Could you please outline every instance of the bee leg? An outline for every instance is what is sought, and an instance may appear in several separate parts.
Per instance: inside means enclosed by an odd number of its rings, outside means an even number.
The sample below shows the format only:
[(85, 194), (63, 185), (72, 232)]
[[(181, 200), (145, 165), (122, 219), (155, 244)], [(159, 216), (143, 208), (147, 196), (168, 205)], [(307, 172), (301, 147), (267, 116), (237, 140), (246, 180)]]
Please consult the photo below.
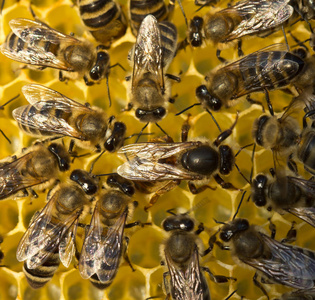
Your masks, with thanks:
[(175, 188), (176, 186), (180, 184), (180, 180), (169, 180), (171, 181), (167, 181), (167, 183), (155, 192), (151, 198), (149, 204), (146, 206), (144, 208), (145, 211), (148, 211), (149, 207), (150, 208), (156, 203), (160, 196)]
[(179, 51), (183, 49), (185, 50), (186, 48), (189, 44), (188, 40), (186, 37), (185, 39), (178, 43), (177, 42), (177, 47), (175, 53), (174, 57), (175, 56), (176, 56), (178, 52)]
[(276, 234), (276, 225), (273, 223), (272, 222), (270, 217), (268, 220), (270, 224), (269, 225), (269, 229), (271, 232), (271, 238), (274, 239)]
[(178, 96), (178, 94), (175, 94), (175, 95), (169, 98), (168, 101), (169, 103), (174, 104), (176, 99)]
[(38, 194), (31, 188), (29, 188), (29, 189), (31, 193), (34, 198), (38, 198)]
[(268, 108), (271, 116), (274, 116), (274, 113), (272, 105), (270, 100), (269, 93), (267, 89), (264, 89), (265, 96)]
[(84, 81), (87, 86), (91, 86), (95, 84), (94, 83), (93, 81), (89, 81), (87, 77), (86, 76), (85, 74), (83, 77)]
[(201, 267), (203, 271), (207, 272), (209, 274), (210, 280), (216, 283), (225, 283), (229, 281), (229, 280), (233, 280), (236, 281), (237, 279), (233, 277), (228, 277), (221, 275), (215, 275), (211, 272), (209, 268), (205, 267)]
[(143, 227), (147, 225), (152, 225), (152, 223), (143, 223), (140, 221), (136, 221), (132, 223), (125, 224), (125, 228), (131, 228), (136, 226), (140, 226)]
[(268, 300), (270, 299), (265, 289), (262, 285), (257, 279), (258, 275), (257, 272), (256, 272), (253, 278), (253, 281), (256, 286), (265, 294)]
[(294, 227), (296, 223), (294, 222), (292, 222), (292, 225), (288, 232), (286, 236), (286, 238), (281, 240), (281, 243), (292, 243), (296, 241), (296, 237), (297, 233), (296, 229)]
[(189, 119), (191, 118), (191, 114), (189, 114), (188, 113), (187, 118), (183, 124), (181, 130), (181, 140), (182, 142), (186, 142), (188, 139), (188, 134), (191, 127), (190, 128)]
[(126, 76), (125, 79), (128, 83), (129, 80), (130, 82), (131, 76)]
[(251, 98), (249, 94), (248, 96), (247, 94), (246, 99), (250, 104), (256, 104), (261, 106), (262, 108), (262, 112), (265, 113), (265, 110), (263, 104), (259, 101), (257, 101)]
[(293, 154), (290, 154), (288, 158), (287, 165), (290, 170), (296, 174), (294, 175), (298, 175), (298, 169), (297, 164), (293, 161), (292, 156), (293, 158)]
[(244, 56), (244, 54), (242, 50), (242, 40), (239, 40), (238, 43), (238, 56), (240, 57)]
[(28, 197), (29, 193), (28, 193), (27, 189), (23, 189), (23, 197)]
[(214, 177), (214, 178), (219, 185), (224, 189), (237, 190), (241, 190), (237, 188), (232, 184), (233, 183), (226, 182), (221, 178), (219, 174), (215, 174)]
[(166, 75), (165, 73), (165, 77), (166, 77), (179, 83), (180, 81), (181, 83), (181, 78), (175, 75), (167, 73)]
[(226, 62), (226, 58), (225, 60), (222, 56), (221, 58), (221, 50), (217, 49), (216, 54), (217, 57), (220, 62), (222, 63)]
[(218, 147), (221, 143), (231, 135), (236, 124), (238, 120), (238, 112), (236, 118), (234, 122), (230, 128), (220, 133), (219, 135), (214, 142), (214, 145)]
[(169, 272), (164, 272), (163, 275), (163, 281), (165, 290), (167, 294), (165, 300), (170, 299), (171, 299), (170, 290), (169, 284), (167, 280), (167, 276), (169, 276)]
[(124, 238), (125, 240), (125, 248), (123, 254), (124, 259), (129, 265), (132, 270), (132, 272), (135, 272), (135, 269), (133, 267), (127, 254), (127, 250), (129, 243), (129, 238), (125, 236)]
[(62, 71), (59, 71), (59, 81), (64, 82), (66, 78), (64, 77)]
[(190, 180), (188, 183), (188, 185), (189, 189), (192, 194), (198, 194), (206, 190), (207, 189), (215, 190), (217, 188), (210, 187), (212, 186), (204, 185), (197, 188)]
[(126, 108), (122, 109), (122, 111), (129, 111), (133, 108), (133, 104), (130, 102), (128, 103)]

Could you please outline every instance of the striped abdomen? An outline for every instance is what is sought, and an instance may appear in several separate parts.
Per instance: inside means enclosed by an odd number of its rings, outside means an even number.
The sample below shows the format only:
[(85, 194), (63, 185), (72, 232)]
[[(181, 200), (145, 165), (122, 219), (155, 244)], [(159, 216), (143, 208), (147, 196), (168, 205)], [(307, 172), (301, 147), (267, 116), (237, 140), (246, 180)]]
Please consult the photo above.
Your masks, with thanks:
[(289, 52), (279, 51), (272, 51), (268, 52), (262, 52), (251, 55), (249, 55), (242, 60), (239, 65), (241, 78), (243, 81), (243, 86), (248, 93), (255, 91), (261, 91), (264, 89), (271, 90), (283, 87), (287, 85), (300, 73), (304, 66), (304, 61), (299, 57)]
[(119, 38), (125, 34), (127, 26), (125, 17), (123, 13), (119, 4), (112, 0), (80, 0), (79, 2), (80, 14), (81, 18), (85, 25), (89, 30), (96, 40), (100, 42), (106, 44), (110, 44), (114, 40)]
[(168, 67), (172, 60), (176, 52), (177, 44), (177, 30), (175, 25), (167, 21), (162, 21), (164, 22), (159, 23), (159, 26), (161, 34), (161, 39), (163, 51), (163, 68), (168, 69)]
[(168, 17), (168, 9), (164, 2), (164, 0), (130, 0), (130, 24), (132, 32), (135, 36), (137, 35), (138, 31), (138, 30), (143, 19), (149, 14), (153, 15), (156, 19), (160, 22), (167, 19)]
[(32, 288), (37, 289), (42, 287), (48, 282), (51, 280), (54, 274), (58, 268), (60, 263), (58, 248), (58, 246), (55, 251), (56, 252), (51, 253), (47, 260), (40, 266), (36, 268), (32, 269), (27, 268), (26, 262), (24, 262), (23, 271), (27, 280), (29, 284)]
[[(43, 101), (40, 110), (37, 102), (37, 108), (32, 105), (28, 105), (20, 107), (16, 110), (15, 116), (18, 115), (17, 120), (20, 128), (26, 133), (30, 135), (37, 136), (46, 136), (59, 135), (53, 130), (56, 130), (58, 125), (56, 121), (52, 121), (53, 118), (62, 119), (69, 123), (69, 120), (73, 114), (68, 112), (68, 106), (62, 107), (62, 103), (58, 102), (58, 108), (55, 101), (51, 100), (52, 101)], [(66, 131), (64, 134), (66, 135)]]

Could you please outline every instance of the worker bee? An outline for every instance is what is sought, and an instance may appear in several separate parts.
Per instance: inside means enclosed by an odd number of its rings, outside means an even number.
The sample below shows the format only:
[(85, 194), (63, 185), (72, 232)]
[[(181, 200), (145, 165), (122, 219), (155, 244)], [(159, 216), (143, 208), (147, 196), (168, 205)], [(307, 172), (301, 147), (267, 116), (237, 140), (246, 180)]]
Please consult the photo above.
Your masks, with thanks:
[[(74, 170), (70, 177), (71, 181), (60, 183), (48, 193), (47, 198), (48, 202), (41, 212), (37, 212), (34, 216), (27, 230), (24, 234), (18, 246), (16, 256), (18, 261), (24, 261), (24, 265), (23, 270), (28, 282), (32, 288), (40, 288), (46, 284), (51, 279), (58, 268), (61, 261), (64, 266), (68, 267), (75, 252), (75, 238), (79, 219), (85, 216), (85, 208), (88, 207), (93, 195), (97, 190), (97, 182), (86, 171), (80, 170)], [(86, 188), (82, 189), (82, 185)]]
[(314, 20), (315, 18), (315, 5), (313, 1), (311, 0), (291, 0), (290, 3), (298, 15), (309, 24), (309, 25), (312, 32), (312, 27), (310, 23), (309, 22), (309, 20)]
[(76, 79), (82, 76), (86, 84), (90, 85), (101, 80), (109, 75), (110, 64), (109, 55), (102, 45), (95, 48), (88, 40), (80, 40), (71, 36), (62, 33), (50, 27), (46, 24), (39, 21), (20, 18), (14, 19), (9, 22), (12, 31), (7, 37), (5, 43), (1, 45), (0, 51), (10, 59), (27, 64), (41, 70), (47, 67), (55, 68), (60, 70), (60, 80), (65, 80), (65, 78)]
[(315, 182), (311, 180), (306, 180), (300, 177), (288, 176), (280, 172), (275, 173), (273, 169), (271, 169), (272, 178), (263, 174), (257, 175), (252, 184), (252, 198), (254, 203), (258, 206), (266, 206), (269, 211), (273, 209), (280, 213), (288, 212), (307, 222), (315, 228), (315, 199), (314, 194)]
[(167, 7), (164, 0), (156, 0), (152, 1), (146, 0), (129, 0), (129, 15), (130, 25), (133, 35), (137, 36), (139, 34), (139, 30), (143, 21), (148, 15), (152, 15), (156, 18), (158, 22), (168, 20), (170, 15), (174, 8), (175, 1), (171, 1)]
[[(257, 35), (263, 37), (269, 35), (272, 31), (277, 29), (293, 15), (293, 7), (289, 4), (290, 0), (273, 1), (265, 0), (260, 0), (258, 1), (241, 1), (232, 6), (214, 13), (212, 12), (207, 13), (203, 18), (196, 16), (190, 21), (188, 33), (188, 42), (194, 47), (199, 47), (203, 44), (204, 40), (209, 41), (216, 45), (218, 44), (217, 56), (219, 60), (224, 61), (224, 59), (220, 57), (220, 52), (226, 45), (247, 35)], [(239, 55), (242, 55), (242, 53), (239, 46)]]
[(113, 41), (118, 39), (124, 35), (126, 31), (127, 27), (127, 22), (124, 13), (123, 13), (120, 5), (114, 0), (79, 0), (78, 2), (81, 19), (90, 32), (98, 42), (100, 42), (106, 46), (109, 47)]
[(130, 102), (128, 105), (127, 111), (134, 107), (136, 117), (142, 122), (158, 122), (167, 114), (167, 105), (170, 98), (170, 83), (165, 76), (164, 72), (168, 67), (173, 58), (176, 49), (177, 31), (175, 26), (169, 22), (165, 22), (159, 26), (157, 21), (154, 16), (148, 15), (143, 21), (139, 30), (136, 43), (130, 54), (131, 61), (133, 61), (133, 70), (131, 80), (129, 95)]
[[(228, 245), (222, 248), (226, 250), (231, 248), (232, 254), (242, 262), (256, 269), (262, 274), (265, 283), (278, 283), (298, 289), (309, 289), (314, 287), (315, 273), (315, 254), (313, 251), (279, 242), (261, 232), (258, 226), (250, 225), (248, 220), (237, 218), (221, 227), (220, 237), (223, 242)], [(257, 272), (254, 277), (254, 283), (259, 286), (266, 295), (268, 294), (257, 280)]]
[[(222, 283), (228, 281), (228, 279), (236, 279), (223, 276), (214, 276), (209, 269), (199, 265), (199, 255), (204, 255), (212, 250), (207, 248), (204, 252), (202, 242), (198, 235), (202, 230), (198, 232), (194, 232), (195, 223), (193, 219), (186, 214), (181, 214), (179, 215), (173, 215), (168, 217), (163, 221), (162, 226), (165, 231), (171, 233), (160, 248), (161, 257), (163, 258), (162, 264), (167, 264), (168, 271), (163, 274), (164, 282), (164, 286), (169, 300), (171, 296), (173, 300), (190, 299), (210, 300), (210, 291), (205, 277), (203, 271), (207, 272), (210, 276), (211, 280)], [(169, 282), (167, 280), (167, 276), (171, 276)]]
[(130, 200), (135, 191), (133, 184), (129, 181), (116, 175), (112, 175), (107, 179), (107, 183), (110, 188), (102, 191), (98, 197), (90, 225), (86, 234), (79, 261), (79, 269), (81, 276), (85, 279), (89, 279), (93, 285), (100, 289), (104, 289), (111, 284), (118, 270), (121, 258), (123, 254), (128, 263), (129, 261), (126, 255), (126, 246), (123, 240), (124, 236), (124, 229), (140, 224), (137, 222), (126, 225), (126, 221), (132, 214), (135, 203)]
[[(114, 118), (110, 117), (107, 121), (105, 112), (101, 109), (97, 107), (90, 107), (89, 104), (83, 105), (75, 101), (70, 99), (58, 92), (40, 85), (33, 84), (23, 86), (22, 91), (26, 98), (31, 104), (16, 108), (13, 112), (13, 116), (18, 123), (20, 128), (26, 133), (33, 136), (68, 136), (78, 140), (78, 144), (82, 147), (91, 149), (99, 152), (103, 149), (113, 152), (123, 144), (126, 127), (124, 123), (118, 122), (112, 123)], [(71, 148), (73, 147), (73, 142)]]
[(0, 199), (4, 199), (14, 195), (19, 191), (24, 190), (24, 195), (28, 195), (26, 189), (30, 189), (35, 196), (37, 196), (35, 192), (30, 188), (36, 186), (43, 189), (51, 185), (57, 178), (59, 171), (63, 172), (69, 170), (70, 166), (70, 157), (65, 148), (61, 144), (51, 143), (48, 147), (42, 143), (36, 143), (36, 144), (25, 150), (23, 154), (19, 158), (13, 157), (13, 162), (5, 161), (0, 164)]
[(220, 66), (216, 69), (210, 72), (206, 77), (206, 83), (196, 88), (196, 95), (202, 106), (206, 109), (217, 111), (223, 106), (230, 107), (233, 103), (235, 99), (253, 92), (265, 92), (270, 112), (273, 114), (273, 110), (268, 95), (268, 91), (284, 87), (288, 85), (296, 79), (304, 70), (304, 60), (298, 55), (287, 51), (286, 44), (274, 44), (246, 56), (234, 62)]
[[(223, 188), (235, 189), (232, 184), (224, 181), (219, 174), (228, 175), (235, 164), (235, 158), (232, 149), (227, 145), (220, 145), (231, 133), (237, 121), (237, 118), (230, 128), (219, 135), (212, 144), (207, 139), (188, 141), (164, 143), (160, 142), (151, 142), (132, 144), (122, 147), (117, 154), (128, 160), (117, 168), (117, 173), (123, 177), (135, 181), (153, 182), (170, 181), (165, 186), (167, 191), (179, 184), (181, 180), (188, 180), (188, 184), (190, 191), (194, 194), (199, 193), (210, 187), (206, 184), (212, 176)], [(146, 209), (153, 205), (157, 201), (156, 194), (151, 200), (150, 205)], [(195, 183), (200, 186), (196, 187)], [(162, 190), (158, 192), (161, 194)]]

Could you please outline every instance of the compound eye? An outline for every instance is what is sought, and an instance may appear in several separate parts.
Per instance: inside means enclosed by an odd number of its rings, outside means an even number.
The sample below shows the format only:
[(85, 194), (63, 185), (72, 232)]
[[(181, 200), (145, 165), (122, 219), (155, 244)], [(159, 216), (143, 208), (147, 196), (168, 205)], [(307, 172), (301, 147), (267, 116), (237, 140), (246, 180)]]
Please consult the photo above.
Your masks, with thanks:
[(147, 115), (147, 111), (141, 109), (137, 109), (135, 112), (135, 116), (140, 119), (146, 116)]
[(228, 242), (233, 236), (233, 231), (229, 229), (223, 229), (220, 234), (220, 239), (225, 242)]
[(167, 218), (163, 223), (162, 225), (164, 230), (166, 231), (170, 231), (174, 229), (173, 222), (171, 218)]
[(267, 183), (267, 177), (261, 174), (257, 176), (256, 177), (253, 182), (254, 183), (254, 187), (260, 190), (264, 189)]
[(222, 106), (222, 104), (221, 100), (211, 96), (205, 85), (200, 85), (202, 86), (197, 87), (196, 92), (196, 96), (199, 100), (202, 105), (211, 110), (215, 111), (219, 110)]
[(166, 109), (164, 107), (160, 107), (158, 108), (153, 111), (153, 115), (156, 117), (162, 118), (163, 117), (166, 115)]
[(126, 195), (130, 196), (130, 197), (134, 195), (135, 191), (135, 190), (132, 186), (125, 184), (122, 185), (122, 190)]
[(99, 66), (95, 65), (90, 71), (90, 76), (92, 80), (97, 81), (101, 79), (100, 68)]
[(187, 231), (192, 231), (194, 228), (194, 224), (193, 220), (189, 219), (184, 219), (182, 223), (180, 225), (180, 229)]
[(191, 45), (191, 46), (196, 47), (201, 47), (202, 43), (202, 39), (199, 33), (193, 33), (190, 35)]
[(237, 232), (238, 231), (244, 231), (248, 229), (249, 228), (249, 224), (247, 220), (245, 219), (238, 219), (236, 223)]

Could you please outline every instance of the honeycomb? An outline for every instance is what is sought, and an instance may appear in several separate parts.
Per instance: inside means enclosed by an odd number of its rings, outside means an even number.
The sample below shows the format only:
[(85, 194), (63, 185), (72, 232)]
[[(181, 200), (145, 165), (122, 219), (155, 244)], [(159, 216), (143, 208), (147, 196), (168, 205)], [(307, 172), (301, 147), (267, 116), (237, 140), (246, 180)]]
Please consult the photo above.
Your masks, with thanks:
[[(181, 213), (193, 208), (191, 214), (198, 222), (203, 222), (207, 230), (200, 235), (206, 246), (209, 236), (218, 230), (219, 226), (214, 220), (225, 221), (230, 220), (235, 212), (240, 200), (240, 192), (225, 190), (220, 187), (195, 195), (190, 193), (184, 181), (178, 187), (161, 197), (157, 203), (146, 213), (143, 208), (147, 203), (150, 196), (137, 193), (135, 198), (139, 203), (132, 219), (151, 223), (153, 225), (126, 230), (125, 234), (130, 237), (128, 252), (132, 264), (137, 271), (133, 272), (126, 262), (123, 262), (111, 286), (102, 292), (92, 286), (89, 281), (81, 279), (75, 260), (67, 269), (61, 265), (52, 280), (43, 289), (35, 290), (29, 287), (22, 271), (22, 264), (16, 260), (16, 250), (20, 239), (27, 228), (33, 214), (45, 206), (46, 192), (39, 193), (39, 199), (28, 197), (17, 200), (1, 200), (0, 205), (0, 234), (4, 239), (1, 246), (4, 256), (0, 270), (0, 299), (47, 299), (52, 300), (63, 299), (67, 300), (92, 299), (143, 299), (156, 296), (164, 299), (163, 288), (163, 277), (164, 267), (160, 265), (159, 247), (165, 237), (161, 224), (167, 215), (167, 209), (178, 208)], [(108, 116), (114, 114), (127, 125), (127, 136), (140, 132), (143, 125), (135, 120), (132, 112), (120, 112), (127, 104), (126, 96), (127, 84), (124, 77), (132, 72), (127, 60), (127, 55), (135, 40), (129, 28), (125, 36), (113, 44), (110, 50), (111, 64), (120, 63), (127, 71), (117, 68), (111, 69), (109, 84), (113, 105), (109, 108), (105, 80), (97, 85), (87, 87), (82, 80), (63, 82), (59, 82), (57, 70), (47, 69), (40, 72), (28, 69), (22, 69), (20, 64), (0, 55), (0, 87), (1, 105), (21, 92), (21, 87), (28, 83), (39, 83), (58, 91), (77, 101), (88, 102), (105, 110)], [(176, 141), (180, 141), (181, 125), (186, 119), (187, 115), (174, 116), (178, 112), (196, 102), (194, 90), (202, 81), (207, 72), (218, 65), (214, 47), (208, 46), (204, 48), (192, 50), (189, 46), (175, 57), (168, 72), (172, 74), (181, 74), (181, 83), (173, 83), (172, 94), (178, 94), (176, 102), (170, 105), (168, 116), (158, 124)], [(217, 284), (208, 279), (212, 299), (224, 299), (237, 290), (231, 299), (267, 299), (252, 281), (255, 270), (234, 262), (229, 251), (222, 251), (216, 246), (212, 252), (201, 260), (202, 265), (208, 267), (213, 273), (237, 278), (236, 282)], [(96, 44), (91, 35), (85, 29), (80, 19), (77, 7), (74, 0), (32, 0), (32, 7), (38, 18), (53, 28), (68, 34), (72, 31), (75, 36), (87, 38)], [(295, 220), (298, 233), (296, 245), (315, 250), (315, 232), (306, 223), (290, 215), (283, 216), (257, 207), (251, 202), (244, 201), (238, 216), (248, 218), (251, 223), (259, 225), (268, 230), (270, 216), (277, 227), (277, 240), (283, 239)], [(261, 113), (261, 107), (257, 105), (250, 105), (245, 101), (239, 101), (237, 105), (222, 112), (212, 113), (223, 130), (230, 127), (239, 111), (239, 119), (233, 133), (226, 142), (237, 152), (240, 147), (252, 143), (251, 130), (253, 122)], [(24, 147), (28, 147), (35, 140), (21, 133), (12, 117), (12, 109), (27, 103), (22, 94), (18, 99), (10, 103), (0, 113), (0, 127), (11, 141), (10, 145), (1, 135), (0, 159), (14, 154)], [(190, 110), (192, 127), (188, 138), (205, 137), (212, 141), (218, 136), (219, 131), (208, 114), (200, 106)], [(11, 19), (20, 17), (33, 19), (29, 9), (30, 1), (5, 0), (0, 25), (0, 40), (2, 44), (10, 30), (8, 23)], [(251, 37), (243, 40), (243, 49), (246, 55), (273, 43), (283, 42), (283, 36), (280, 31), (264, 39)], [(115, 154), (105, 153), (96, 164), (93, 172), (96, 174), (114, 172), (122, 162)], [(254, 156), (254, 174), (267, 171), (273, 164), (272, 153), (257, 146)], [(237, 158), (237, 164), (248, 179), (250, 175), (252, 151), (250, 147), (243, 150)], [(289, 95), (276, 91), (270, 93), (275, 112), (281, 112), (291, 99)], [(180, 10), (176, 4), (173, 20), (179, 31), (179, 40), (185, 39), (186, 27)], [(226, 179), (234, 185), (249, 191), (249, 185), (235, 169)], [(291, 288), (279, 285), (264, 285), (271, 299), (278, 298)], [(299, 22), (289, 28), (301, 40), (309, 38), (309, 31), (304, 23)], [(82, 168), (89, 170), (91, 163), (98, 154), (74, 160), (72, 168)], [(189, 20), (195, 13), (196, 8), (193, 1), (184, 0), (183, 6)], [(235, 48), (222, 51), (222, 56), (229, 59), (237, 58)], [(148, 130), (158, 136), (162, 134), (154, 125), (149, 125)], [(127, 0), (121, 0), (122, 7), (127, 12)], [(264, 101), (263, 95), (255, 94), (255, 99)], [(82, 242), (83, 228), (78, 234), (78, 239)], [(299, 166), (300, 174), (308, 176), (301, 166)], [(205, 8), (199, 12), (202, 16), (210, 8)], [(151, 137), (143, 136), (140, 141), (145, 141)], [(227, 2), (223, 1), (219, 4), (226, 8)], [(288, 35), (290, 45), (296, 44)], [(209, 184), (216, 187), (215, 181), (211, 180)], [(130, 139), (126, 143), (132, 143), (135, 139)], [(302, 121), (302, 113), (297, 119)], [(68, 171), (63, 178), (70, 176)]]

